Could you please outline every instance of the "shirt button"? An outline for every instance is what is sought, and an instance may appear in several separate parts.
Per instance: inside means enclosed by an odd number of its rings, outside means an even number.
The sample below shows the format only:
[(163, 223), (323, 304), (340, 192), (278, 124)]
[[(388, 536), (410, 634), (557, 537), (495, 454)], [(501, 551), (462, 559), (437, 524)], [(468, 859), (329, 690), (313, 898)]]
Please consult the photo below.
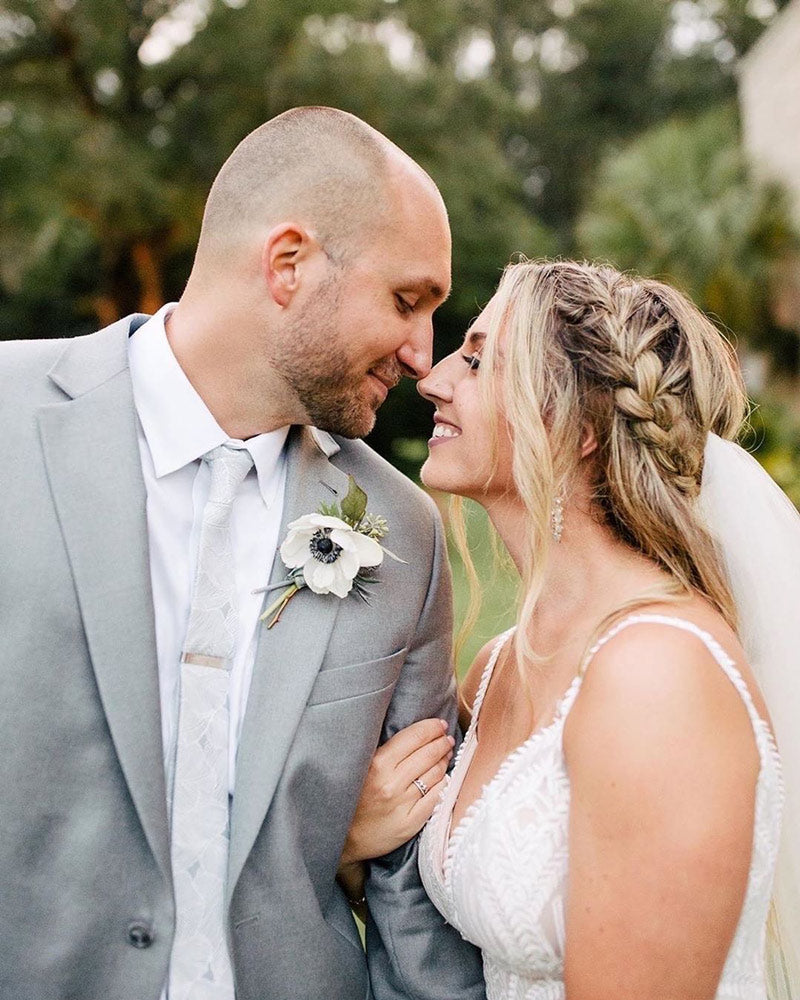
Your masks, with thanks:
[(154, 938), (154, 934), (150, 925), (144, 922), (138, 921), (134, 921), (128, 925), (128, 941), (134, 947), (141, 949), (148, 948), (153, 942)]

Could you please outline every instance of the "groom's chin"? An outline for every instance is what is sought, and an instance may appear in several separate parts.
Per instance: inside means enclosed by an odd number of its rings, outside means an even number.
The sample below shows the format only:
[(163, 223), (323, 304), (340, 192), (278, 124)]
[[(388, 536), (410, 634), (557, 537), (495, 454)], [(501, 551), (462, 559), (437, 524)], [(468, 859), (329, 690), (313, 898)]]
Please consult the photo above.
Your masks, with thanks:
[(376, 413), (368, 407), (354, 407), (344, 412), (329, 415), (314, 423), (318, 428), (341, 437), (352, 439), (360, 439), (366, 437), (374, 428), (376, 421)]

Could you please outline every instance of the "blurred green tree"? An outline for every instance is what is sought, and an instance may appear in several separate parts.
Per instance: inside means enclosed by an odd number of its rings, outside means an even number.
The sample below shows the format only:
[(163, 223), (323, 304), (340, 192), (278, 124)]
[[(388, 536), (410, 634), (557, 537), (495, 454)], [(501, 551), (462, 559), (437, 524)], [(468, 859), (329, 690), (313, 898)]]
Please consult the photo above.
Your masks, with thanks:
[[(342, 107), (364, 117), (408, 150), (435, 177), (449, 206), (454, 237), (454, 293), (437, 315), (437, 352), (453, 350), (467, 322), (490, 297), (504, 263), (513, 255), (575, 254), (584, 241), (616, 149), (678, 114), (688, 115), (730, 99), (735, 90), (734, 64), (786, 0), (440, 0), (116, 0), (5, 0), (0, 17), (0, 338), (70, 335), (177, 297), (188, 274), (206, 192), (225, 156), (246, 132), (291, 105), (321, 103)], [(761, 296), (748, 300), (763, 260), (784, 246), (779, 223), (758, 209), (759, 226), (740, 225), (743, 274), (719, 275), (700, 298), (740, 332), (774, 339)], [(407, 471), (415, 471), (430, 418), (407, 384), (386, 403), (371, 443)], [(707, 152), (734, 141), (722, 126), (708, 126)], [(590, 197), (592, 204), (577, 236), (575, 222)], [(666, 194), (641, 190), (643, 202)]]
[(595, 169), (609, 143), (618, 143), (678, 113), (695, 113), (735, 97), (737, 62), (787, 0), (520, 0), (473, 0), (432, 6), (425, 0), (410, 0), (396, 5), (408, 11), (409, 25), (436, 21), (443, 7), (432, 58), (456, 60), (466, 52), (489, 53), (481, 78), (505, 95), (502, 126), (506, 152), (522, 176), (531, 211), (554, 230), (561, 254), (575, 253), (574, 221), (593, 182)]
[(693, 119), (674, 119), (642, 134), (626, 146), (608, 154), (600, 166), (596, 183), (577, 225), (579, 246), (586, 256), (613, 261), (615, 265), (659, 277), (684, 289), (698, 305), (755, 348), (767, 350), (777, 367), (797, 371), (798, 332), (779, 328), (770, 313), (776, 267), (799, 247), (781, 191), (752, 181), (740, 144), (735, 109), (724, 106)]
[[(214, 0), (134, 0), (112, 5), (100, 0), (17, 0), (0, 18), (0, 153), (5, 193), (0, 211), (0, 336), (64, 334), (137, 308), (148, 310), (179, 291), (188, 269), (207, 187), (227, 154), (247, 131), (289, 106), (324, 102), (358, 113), (395, 139), (435, 175), (450, 205), (456, 237), (457, 291), (446, 312), (453, 330), (490, 291), (499, 267), (517, 248), (553, 249), (547, 233), (527, 212), (521, 180), (505, 157), (493, 116), (497, 96), (429, 63), (405, 25), (388, 16), (384, 0), (347, 0), (261, 4)], [(40, 304), (62, 302), (50, 315)]]
[[(520, 175), (503, 149), (506, 95), (491, 82), (462, 73), (460, 4), (453, 4), (453, 20), (427, 15), (423, 6), (390, 4), (382, 0), (286, 0), (270, 3), (212, 0), (12, 0), (0, 15), (0, 164), (4, 191), (0, 209), (0, 338), (62, 336), (83, 332), (134, 310), (149, 312), (180, 293), (190, 266), (205, 195), (221, 163), (244, 134), (289, 106), (328, 103), (357, 113), (395, 140), (435, 176), (449, 207), (454, 235), (454, 294), (439, 314), (441, 354), (453, 349), (470, 317), (489, 298), (503, 263), (517, 250), (546, 255), (556, 247), (547, 229), (531, 214)], [(403, 441), (393, 453), (393, 439), (427, 437), (429, 414), (406, 385), (386, 408), (372, 444), (412, 472), (419, 462), (404, 460)], [(452, 50), (442, 44), (443, 23), (454, 39)]]

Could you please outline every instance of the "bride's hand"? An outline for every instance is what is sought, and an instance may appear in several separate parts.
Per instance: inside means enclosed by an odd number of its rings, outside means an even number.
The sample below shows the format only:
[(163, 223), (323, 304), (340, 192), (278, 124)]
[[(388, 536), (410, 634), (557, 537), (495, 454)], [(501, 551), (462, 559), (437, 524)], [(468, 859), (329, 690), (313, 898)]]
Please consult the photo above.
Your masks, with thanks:
[[(449, 761), (452, 756), (453, 738), (447, 734), (447, 723), (439, 719), (426, 719), (413, 724), (397, 733), (377, 750), (370, 765), (354, 818), (346, 839), (341, 861), (345, 865), (386, 854), (407, 841), (421, 829), (431, 814), (438, 798)], [(428, 791), (424, 794), (414, 782), (415, 778)]]

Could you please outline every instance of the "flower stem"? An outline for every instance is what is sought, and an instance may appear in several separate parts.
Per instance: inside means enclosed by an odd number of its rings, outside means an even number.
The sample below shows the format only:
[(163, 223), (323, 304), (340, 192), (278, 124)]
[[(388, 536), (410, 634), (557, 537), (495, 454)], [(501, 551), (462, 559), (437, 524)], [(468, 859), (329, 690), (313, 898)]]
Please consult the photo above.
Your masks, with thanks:
[(261, 621), (266, 621), (274, 612), (274, 617), (267, 623), (267, 628), (271, 629), (280, 619), (281, 614), (292, 598), (301, 588), (293, 583), (277, 600), (266, 609), (259, 619)]

